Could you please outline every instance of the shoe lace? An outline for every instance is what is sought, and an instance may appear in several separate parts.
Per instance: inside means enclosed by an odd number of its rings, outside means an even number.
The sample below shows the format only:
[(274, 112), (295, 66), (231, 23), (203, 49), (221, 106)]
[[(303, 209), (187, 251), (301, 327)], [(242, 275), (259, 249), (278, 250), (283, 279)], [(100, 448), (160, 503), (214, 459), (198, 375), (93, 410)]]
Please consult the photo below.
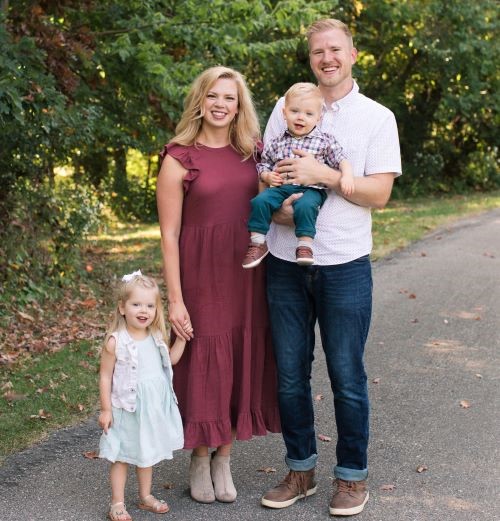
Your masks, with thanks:
[(356, 482), (352, 481), (346, 481), (341, 479), (337, 479), (336, 482), (337, 489), (337, 493), (345, 493), (349, 494), (354, 491), (356, 490)]

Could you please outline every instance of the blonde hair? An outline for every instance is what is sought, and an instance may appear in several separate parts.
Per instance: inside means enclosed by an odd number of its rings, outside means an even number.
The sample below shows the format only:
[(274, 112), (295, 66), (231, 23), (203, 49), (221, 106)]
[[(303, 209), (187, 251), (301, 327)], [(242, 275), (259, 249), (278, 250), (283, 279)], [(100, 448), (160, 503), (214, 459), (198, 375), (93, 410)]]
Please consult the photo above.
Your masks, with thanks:
[(150, 326), (151, 333), (156, 334), (160, 334), (164, 341), (168, 343), (168, 334), (164, 316), (163, 307), (160, 291), (157, 283), (153, 278), (140, 274), (135, 274), (129, 281), (120, 281), (116, 291), (116, 305), (114, 311), (112, 320), (106, 332), (105, 340), (103, 345), (105, 346), (113, 332), (126, 328), (126, 321), (124, 317), (120, 312), (120, 305), (124, 305), (129, 298), (134, 288), (139, 287), (145, 289), (155, 290), (156, 296), (156, 314)]
[(195, 79), (185, 100), (183, 113), (176, 129), (176, 134), (171, 141), (182, 145), (194, 145), (202, 127), (203, 121), (203, 103), (209, 90), (218, 79), (229, 79), (236, 82), (238, 98), (238, 112), (230, 125), (229, 136), (232, 147), (242, 155), (244, 159), (248, 159), (255, 151), (256, 143), (260, 138), (260, 131), (258, 118), (252, 100), (250, 92), (242, 75), (229, 67), (217, 66), (205, 70)]
[(320, 103), (323, 103), (324, 98), (319, 87), (313, 83), (305, 82), (294, 83), (286, 92), (285, 95), (285, 104), (290, 102), (291, 98), (298, 97), (304, 97), (304, 96), (317, 98)]
[(308, 43), (310, 43), (311, 36), (314, 34), (331, 30), (335, 29), (340, 30), (347, 36), (350, 43), (351, 47), (353, 47), (353, 37), (351, 32), (348, 26), (344, 23), (337, 19), (329, 18), (327, 19), (322, 19), (318, 20), (310, 25), (306, 32)]

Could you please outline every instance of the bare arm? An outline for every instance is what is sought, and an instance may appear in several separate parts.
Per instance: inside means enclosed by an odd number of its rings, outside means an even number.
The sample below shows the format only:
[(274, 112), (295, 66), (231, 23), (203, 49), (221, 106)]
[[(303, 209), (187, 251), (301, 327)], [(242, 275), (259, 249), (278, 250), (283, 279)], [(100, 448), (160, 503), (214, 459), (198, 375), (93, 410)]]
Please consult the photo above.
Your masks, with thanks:
[(164, 278), (167, 289), (168, 307), (168, 319), (176, 335), (188, 340), (193, 337), (193, 332), (187, 333), (184, 328), (190, 321), (189, 315), (184, 303), (183, 298), (180, 277), (179, 238), (182, 223), (183, 191), (183, 179), (188, 171), (175, 159), (167, 154), (162, 164), (157, 181), (157, 203), (161, 236), (161, 242)]
[(172, 365), (177, 364), (184, 352), (186, 346), (186, 342), (183, 338), (178, 336), (175, 341), (173, 345), (170, 349), (169, 353)]
[(100, 401), (101, 410), (98, 421), (100, 427), (107, 433), (112, 424), (112, 410), (111, 397), (112, 379), (116, 360), (115, 351), (115, 347), (116, 343), (114, 337), (110, 337), (103, 349), (101, 354), (100, 373), (99, 381)]

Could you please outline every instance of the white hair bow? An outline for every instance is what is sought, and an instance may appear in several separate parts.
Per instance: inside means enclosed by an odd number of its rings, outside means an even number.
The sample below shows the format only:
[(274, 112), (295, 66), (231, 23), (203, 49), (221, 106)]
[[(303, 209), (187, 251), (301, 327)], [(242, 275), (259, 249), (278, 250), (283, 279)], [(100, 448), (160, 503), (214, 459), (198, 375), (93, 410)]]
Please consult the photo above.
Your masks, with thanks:
[(122, 281), (127, 283), (131, 281), (136, 277), (141, 277), (142, 275), (141, 271), (139, 270), (137, 270), (129, 274), (127, 274), (122, 277)]

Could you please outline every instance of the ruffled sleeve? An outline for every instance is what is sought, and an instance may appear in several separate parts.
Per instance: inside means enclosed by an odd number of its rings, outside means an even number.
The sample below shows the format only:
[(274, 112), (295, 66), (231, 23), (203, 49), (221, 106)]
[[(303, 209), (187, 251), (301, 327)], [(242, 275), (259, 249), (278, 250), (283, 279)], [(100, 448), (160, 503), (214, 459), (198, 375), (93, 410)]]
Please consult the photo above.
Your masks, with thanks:
[(199, 176), (199, 169), (196, 165), (196, 154), (194, 147), (181, 145), (174, 143), (170, 143), (165, 145), (159, 155), (159, 165), (161, 165), (166, 155), (169, 155), (178, 161), (188, 171), (183, 180), (183, 185), (184, 193), (187, 194), (191, 182)]

